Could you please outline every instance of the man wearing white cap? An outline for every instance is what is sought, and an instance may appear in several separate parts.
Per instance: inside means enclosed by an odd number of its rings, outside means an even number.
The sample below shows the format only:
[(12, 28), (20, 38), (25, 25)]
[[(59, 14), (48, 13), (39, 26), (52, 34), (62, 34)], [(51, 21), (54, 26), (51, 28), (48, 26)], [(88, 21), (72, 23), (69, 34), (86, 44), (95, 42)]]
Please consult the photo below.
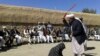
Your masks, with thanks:
[(72, 43), (72, 47), (74, 55), (75, 56), (82, 56), (82, 55), (84, 52), (84, 42), (86, 38), (85, 30), (84, 29), (82, 24), (79, 20), (75, 19), (75, 18), (74, 14), (68, 14), (70, 15), (66, 15), (65, 18), (66, 20), (67, 18), (69, 25), (70, 23), (71, 31)]

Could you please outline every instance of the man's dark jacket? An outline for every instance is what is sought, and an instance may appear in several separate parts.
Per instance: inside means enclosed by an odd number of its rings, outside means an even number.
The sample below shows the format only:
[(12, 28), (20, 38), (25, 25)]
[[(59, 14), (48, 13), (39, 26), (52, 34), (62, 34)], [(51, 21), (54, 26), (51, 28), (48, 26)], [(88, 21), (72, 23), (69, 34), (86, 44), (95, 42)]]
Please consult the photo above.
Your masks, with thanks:
[(79, 20), (75, 19), (74, 18), (72, 22), (70, 22), (70, 27), (72, 27), (72, 36), (74, 36), (77, 41), (80, 45), (84, 42), (87, 37), (82, 24)]

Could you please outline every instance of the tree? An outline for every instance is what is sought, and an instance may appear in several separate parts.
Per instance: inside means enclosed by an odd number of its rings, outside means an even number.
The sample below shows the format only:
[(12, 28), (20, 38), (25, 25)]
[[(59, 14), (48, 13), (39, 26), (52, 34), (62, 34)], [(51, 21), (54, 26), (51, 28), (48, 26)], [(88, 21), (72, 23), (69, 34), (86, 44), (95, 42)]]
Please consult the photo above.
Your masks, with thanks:
[(94, 9), (85, 8), (81, 11), (84, 13), (91, 13), (96, 14), (96, 10)]

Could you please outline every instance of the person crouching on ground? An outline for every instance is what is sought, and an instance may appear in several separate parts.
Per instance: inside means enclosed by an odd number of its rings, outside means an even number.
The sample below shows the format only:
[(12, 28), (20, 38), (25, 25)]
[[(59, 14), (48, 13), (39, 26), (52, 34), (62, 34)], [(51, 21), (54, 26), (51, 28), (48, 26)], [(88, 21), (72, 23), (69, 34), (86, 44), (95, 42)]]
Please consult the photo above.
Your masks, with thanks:
[(61, 43), (57, 45), (51, 49), (48, 55), (49, 56), (63, 56), (62, 52), (65, 48), (65, 44), (63, 43)]

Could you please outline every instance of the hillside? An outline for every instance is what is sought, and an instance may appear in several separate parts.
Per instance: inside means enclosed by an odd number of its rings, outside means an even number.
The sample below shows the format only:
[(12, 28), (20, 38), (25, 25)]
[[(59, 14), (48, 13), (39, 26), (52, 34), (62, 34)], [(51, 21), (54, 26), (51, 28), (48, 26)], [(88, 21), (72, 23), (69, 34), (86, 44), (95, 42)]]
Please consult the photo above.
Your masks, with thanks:
[[(0, 23), (3, 23), (1, 22), (6, 23), (37, 23), (39, 21), (40, 22), (44, 22), (42, 21), (46, 22), (50, 21), (51, 23), (56, 24), (62, 24), (62, 19), (61, 19), (63, 16), (65, 12), (66, 11), (60, 11), (52, 10), (37, 8), (25, 7), (15, 6), (1, 5), (0, 6)], [(84, 18), (84, 22), (88, 25), (94, 25), (92, 26), (96, 25), (94, 26), (100, 26), (100, 15), (96, 14), (81, 13), (71, 12), (69, 13), (73, 13), (78, 17), (83, 17)]]

